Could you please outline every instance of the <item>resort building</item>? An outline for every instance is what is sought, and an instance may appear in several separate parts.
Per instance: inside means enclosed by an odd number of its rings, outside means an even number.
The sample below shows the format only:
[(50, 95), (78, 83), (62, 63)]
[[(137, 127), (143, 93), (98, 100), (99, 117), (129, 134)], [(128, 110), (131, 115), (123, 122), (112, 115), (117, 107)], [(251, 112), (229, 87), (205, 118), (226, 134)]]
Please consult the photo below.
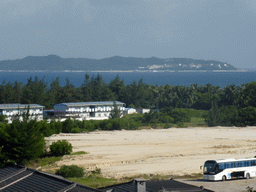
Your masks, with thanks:
[(136, 109), (132, 108), (125, 108), (124, 111), (124, 115), (130, 114), (137, 113)]
[(102, 101), (100, 102), (86, 102), (66, 103), (61, 103), (54, 105), (54, 118), (59, 119), (63, 121), (67, 118), (73, 118), (79, 120), (101, 120), (108, 119), (110, 115), (110, 114), (114, 109), (114, 102), (120, 111), (121, 115), (123, 115), (125, 103), (124, 103), (117, 101)]
[(26, 113), (29, 107), (29, 119), (39, 120), (37, 121), (43, 120), (43, 110), (44, 106), (37, 104), (22, 104), (16, 103), (14, 104), (0, 104), (0, 115), (2, 115), (6, 116), (6, 121), (7, 119), (9, 124), (10, 123), (16, 118), (18, 118), (21, 122), (23, 119), (22, 115)]

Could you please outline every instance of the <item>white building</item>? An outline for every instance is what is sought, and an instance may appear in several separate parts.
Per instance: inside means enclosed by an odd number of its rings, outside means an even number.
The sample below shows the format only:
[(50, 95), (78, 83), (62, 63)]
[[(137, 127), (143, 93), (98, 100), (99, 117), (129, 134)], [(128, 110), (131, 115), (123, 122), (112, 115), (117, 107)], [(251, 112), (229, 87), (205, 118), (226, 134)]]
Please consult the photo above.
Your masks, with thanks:
[[(108, 119), (110, 115), (111, 111), (113, 111), (114, 107), (114, 101), (105, 101), (101, 102), (86, 102), (66, 103), (61, 103), (54, 105), (54, 118), (59, 119), (63, 121), (67, 118), (73, 118), (79, 120), (101, 120)], [(121, 114), (123, 114), (125, 103), (120, 102), (116, 101), (117, 108), (120, 110)]]
[(150, 111), (150, 109), (143, 108), (139, 108), (135, 110), (137, 110), (137, 113), (143, 114), (144, 113), (149, 113)]
[(22, 121), (23, 120), (22, 115), (23, 114), (27, 112), (29, 106), (29, 119), (39, 120), (37, 121), (43, 120), (43, 110), (44, 106), (36, 104), (20, 104), (16, 103), (14, 104), (0, 104), (0, 115), (2, 115), (6, 116), (6, 121), (7, 119), (9, 124), (10, 123), (15, 119), (13, 118), (18, 118)]
[(124, 111), (124, 115), (128, 114), (137, 113), (136, 109), (132, 108), (125, 108)]

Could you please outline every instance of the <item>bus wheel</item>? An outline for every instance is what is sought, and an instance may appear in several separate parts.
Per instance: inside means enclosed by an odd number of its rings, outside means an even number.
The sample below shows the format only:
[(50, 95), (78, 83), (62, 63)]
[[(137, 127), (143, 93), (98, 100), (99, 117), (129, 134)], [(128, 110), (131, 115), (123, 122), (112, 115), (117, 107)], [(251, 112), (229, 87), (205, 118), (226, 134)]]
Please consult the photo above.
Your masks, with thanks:
[(250, 179), (250, 174), (248, 172), (246, 175), (246, 179)]
[(226, 176), (224, 176), (226, 175), (222, 176), (222, 181), (226, 181)]

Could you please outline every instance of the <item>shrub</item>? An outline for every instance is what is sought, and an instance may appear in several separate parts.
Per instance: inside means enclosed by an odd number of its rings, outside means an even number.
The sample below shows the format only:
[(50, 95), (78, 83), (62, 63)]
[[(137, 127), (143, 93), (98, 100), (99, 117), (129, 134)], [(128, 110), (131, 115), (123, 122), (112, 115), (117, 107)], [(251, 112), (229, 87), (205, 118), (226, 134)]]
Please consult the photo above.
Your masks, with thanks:
[(174, 125), (171, 123), (165, 123), (163, 127), (164, 128), (170, 128)]
[(70, 154), (72, 151), (72, 145), (68, 142), (65, 140), (60, 141), (60, 140), (56, 142), (53, 142), (51, 146), (50, 147), (50, 151), (51, 155), (56, 156), (62, 156), (68, 154)]
[(179, 122), (177, 124), (177, 128), (187, 128), (189, 126), (184, 124), (185, 123)]
[(60, 169), (56, 171), (56, 174), (62, 176), (66, 178), (71, 177), (83, 177), (85, 173), (84, 172), (83, 168), (79, 167), (75, 165), (68, 166), (64, 165), (63, 167), (62, 165)]
[(72, 129), (71, 128), (71, 133), (80, 133), (81, 131), (81, 129), (77, 127)]
[(91, 172), (94, 174), (101, 174), (101, 169), (96, 167), (96, 169)]

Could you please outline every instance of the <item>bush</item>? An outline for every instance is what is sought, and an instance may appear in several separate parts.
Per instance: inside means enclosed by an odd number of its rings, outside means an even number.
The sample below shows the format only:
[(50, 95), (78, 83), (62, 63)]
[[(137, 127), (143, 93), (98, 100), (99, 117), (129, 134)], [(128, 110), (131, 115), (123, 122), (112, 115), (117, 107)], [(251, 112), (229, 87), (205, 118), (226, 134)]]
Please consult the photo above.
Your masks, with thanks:
[(179, 122), (177, 124), (177, 128), (187, 128), (189, 126), (184, 124), (185, 123)]
[(71, 133), (78, 133), (82, 132), (80, 128), (76, 127), (76, 128), (71, 129)]
[(91, 172), (94, 174), (101, 174), (101, 169), (96, 167), (96, 169)]
[(60, 141), (60, 140), (56, 142), (53, 142), (51, 146), (50, 147), (50, 151), (51, 155), (56, 156), (62, 156), (68, 154), (70, 154), (72, 151), (72, 145), (68, 142), (65, 140)]
[(75, 165), (68, 166), (64, 165), (63, 167), (62, 165), (60, 169), (56, 171), (56, 174), (66, 178), (71, 177), (83, 177), (85, 173), (84, 172), (83, 168), (79, 167)]
[(169, 128), (173, 127), (173, 124), (171, 123), (165, 123), (163, 127), (164, 128), (166, 129)]

